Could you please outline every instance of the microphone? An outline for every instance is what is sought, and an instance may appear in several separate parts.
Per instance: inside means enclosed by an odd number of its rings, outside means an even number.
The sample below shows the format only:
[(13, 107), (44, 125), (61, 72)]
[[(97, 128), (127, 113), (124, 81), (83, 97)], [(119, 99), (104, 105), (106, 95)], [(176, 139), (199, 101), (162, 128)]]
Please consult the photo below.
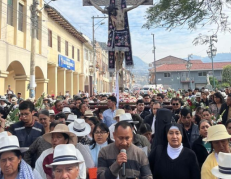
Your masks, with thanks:
[[(125, 163), (122, 163), (122, 176), (125, 177), (126, 176), (126, 172)], [(126, 150), (125, 149), (121, 149), (120, 153), (121, 152), (122, 152), (126, 154)]]

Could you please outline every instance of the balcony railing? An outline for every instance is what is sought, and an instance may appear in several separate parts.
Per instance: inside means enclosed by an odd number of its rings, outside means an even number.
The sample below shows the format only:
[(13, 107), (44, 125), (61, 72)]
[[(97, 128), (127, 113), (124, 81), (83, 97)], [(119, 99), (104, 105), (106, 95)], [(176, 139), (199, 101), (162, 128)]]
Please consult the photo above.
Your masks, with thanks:
[(189, 83), (190, 81), (191, 78), (191, 82), (194, 82), (194, 77), (190, 77), (190, 78), (186, 76), (182, 76), (181, 78), (181, 82), (185, 83)]

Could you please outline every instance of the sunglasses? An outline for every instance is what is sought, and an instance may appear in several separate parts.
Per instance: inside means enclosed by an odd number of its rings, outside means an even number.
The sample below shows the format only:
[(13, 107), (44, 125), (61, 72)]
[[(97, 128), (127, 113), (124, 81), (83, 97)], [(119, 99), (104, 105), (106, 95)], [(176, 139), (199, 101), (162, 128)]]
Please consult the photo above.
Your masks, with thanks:
[(174, 105), (178, 106), (180, 104), (178, 103), (174, 103), (171, 105), (176, 106)]

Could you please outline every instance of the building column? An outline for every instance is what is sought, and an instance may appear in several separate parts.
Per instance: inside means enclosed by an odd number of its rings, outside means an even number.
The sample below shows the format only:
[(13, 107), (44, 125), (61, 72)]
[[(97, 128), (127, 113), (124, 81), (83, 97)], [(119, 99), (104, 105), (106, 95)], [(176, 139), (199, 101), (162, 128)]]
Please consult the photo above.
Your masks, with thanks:
[(76, 96), (79, 92), (79, 76), (78, 72), (74, 72), (73, 75), (73, 92)]
[(14, 78), (16, 82), (16, 86), (15, 84), (16, 88), (15, 93), (21, 92), (22, 96), (22, 98), (27, 99), (29, 98), (29, 92), (28, 87), (30, 79), (30, 77), (25, 75), (21, 76), (15, 76)]
[(65, 95), (66, 91), (66, 69), (62, 68), (58, 68), (57, 76), (58, 82), (57, 87), (58, 85), (58, 94), (56, 95)]
[(55, 65), (48, 65), (47, 77), (49, 80), (47, 93), (50, 94), (54, 94), (56, 96), (58, 94), (57, 87), (57, 66)]
[(36, 95), (36, 99), (38, 99), (43, 93), (47, 94), (47, 85), (49, 80), (47, 79), (36, 79), (36, 82), (37, 86), (35, 90), (36, 90), (36, 94), (35, 92)]
[(0, 71), (0, 87), (1, 85), (0, 91), (0, 95), (4, 95), (5, 93), (6, 88), (7, 90), (5, 82), (5, 78), (7, 78), (7, 77), (9, 73), (10, 72), (4, 71)]
[(72, 97), (73, 95), (73, 71), (69, 70), (67, 70), (66, 73), (66, 91), (69, 91), (70, 96)]
[(85, 86), (84, 79), (84, 75), (82, 72), (79, 77), (79, 90), (84, 91), (85, 91)]

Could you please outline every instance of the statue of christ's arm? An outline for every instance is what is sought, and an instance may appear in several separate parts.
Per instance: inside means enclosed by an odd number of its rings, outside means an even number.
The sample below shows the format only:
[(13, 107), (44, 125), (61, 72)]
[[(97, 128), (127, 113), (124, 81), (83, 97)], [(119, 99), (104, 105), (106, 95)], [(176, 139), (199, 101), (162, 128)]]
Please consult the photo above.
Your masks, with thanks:
[(127, 12), (135, 8), (136, 8), (145, 2), (147, 0), (142, 0), (139, 2), (135, 5), (134, 5), (131, 7), (124, 9), (125, 12)]
[(107, 10), (102, 9), (100, 6), (96, 4), (93, 0), (89, 0), (89, 1), (93, 6), (104, 14), (108, 14)]

